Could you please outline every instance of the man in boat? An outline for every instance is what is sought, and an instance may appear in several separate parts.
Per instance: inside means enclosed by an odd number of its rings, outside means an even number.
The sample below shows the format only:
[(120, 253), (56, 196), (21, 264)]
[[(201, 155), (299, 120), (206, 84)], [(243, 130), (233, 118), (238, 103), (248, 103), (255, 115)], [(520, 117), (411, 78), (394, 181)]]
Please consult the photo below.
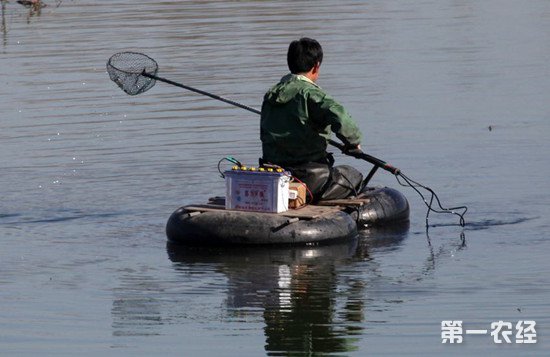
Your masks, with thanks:
[(332, 131), (344, 144), (348, 150), (360, 149), (361, 133), (354, 121), (344, 108), (316, 84), (323, 57), (322, 47), (315, 39), (302, 38), (291, 43), (288, 50), (287, 61), (291, 73), (285, 76), (265, 94), (262, 106), (260, 130), (263, 155), (259, 164), (271, 164), (280, 166), (290, 171), (294, 177), (306, 184), (313, 197), (312, 201), (346, 198), (357, 194), (361, 190), (362, 175), (359, 171), (348, 165), (333, 166), (334, 160), (331, 154), (326, 151), (327, 143)]

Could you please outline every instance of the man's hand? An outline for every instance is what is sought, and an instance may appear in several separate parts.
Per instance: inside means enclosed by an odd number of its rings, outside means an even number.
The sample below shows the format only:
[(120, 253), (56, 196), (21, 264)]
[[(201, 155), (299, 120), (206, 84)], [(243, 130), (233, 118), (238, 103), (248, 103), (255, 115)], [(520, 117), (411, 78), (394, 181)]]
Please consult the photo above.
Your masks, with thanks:
[(350, 153), (362, 153), (361, 146), (362, 145), (358, 144), (355, 146), (350, 146), (346, 147), (345, 152)]

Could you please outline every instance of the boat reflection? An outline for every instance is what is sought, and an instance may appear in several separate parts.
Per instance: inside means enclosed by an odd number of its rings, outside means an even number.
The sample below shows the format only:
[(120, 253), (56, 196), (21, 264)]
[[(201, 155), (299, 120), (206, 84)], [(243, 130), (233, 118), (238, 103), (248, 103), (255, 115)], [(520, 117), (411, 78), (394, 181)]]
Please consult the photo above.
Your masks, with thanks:
[(355, 342), (364, 327), (365, 316), (369, 300), (365, 297), (369, 279), (364, 278), (362, 271), (369, 268), (369, 264), (377, 265), (370, 255), (371, 250), (382, 247), (395, 250), (408, 234), (408, 224), (392, 229), (365, 231), (362, 237), (342, 243), (322, 246), (290, 247), (226, 247), (222, 248), (186, 247), (168, 244), (167, 251), (170, 259), (181, 272), (189, 272), (189, 266), (209, 264), (215, 264), (218, 271), (227, 277), (227, 297), (224, 304), (228, 314), (236, 318), (250, 311), (261, 314), (265, 324), (266, 350), (269, 354), (285, 354), (294, 352), (319, 353), (348, 352), (356, 349)]

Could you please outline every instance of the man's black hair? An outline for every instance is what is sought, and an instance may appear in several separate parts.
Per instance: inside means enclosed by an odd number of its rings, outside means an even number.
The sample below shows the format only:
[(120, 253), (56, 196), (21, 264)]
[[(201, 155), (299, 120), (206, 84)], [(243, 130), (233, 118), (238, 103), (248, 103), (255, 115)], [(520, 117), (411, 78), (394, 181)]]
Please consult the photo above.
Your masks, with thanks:
[(314, 39), (304, 37), (299, 40), (292, 41), (289, 47), (287, 57), (288, 66), (291, 73), (296, 74), (309, 72), (317, 63), (321, 63), (323, 58), (323, 51), (321, 45)]

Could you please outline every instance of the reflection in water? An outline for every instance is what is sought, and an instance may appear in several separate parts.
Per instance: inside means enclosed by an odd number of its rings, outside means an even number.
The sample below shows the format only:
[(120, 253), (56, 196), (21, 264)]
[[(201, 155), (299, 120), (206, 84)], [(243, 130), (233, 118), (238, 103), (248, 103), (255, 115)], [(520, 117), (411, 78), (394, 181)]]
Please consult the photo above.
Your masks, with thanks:
[(27, 23), (30, 23), (30, 19), (34, 16), (40, 16), (42, 12), (42, 8), (47, 6), (47, 5), (40, 0), (19, 0), (16, 2), (24, 6), (29, 9), (29, 12), (27, 16)]
[(4, 48), (7, 44), (7, 34), (6, 13), (6, 4), (7, 0), (0, 0), (1, 16), (1, 24), (0, 26), (2, 34), (2, 39)]
[(112, 309), (112, 314), (113, 320), (112, 327), (114, 336), (146, 336), (158, 334), (159, 327), (163, 324), (160, 301), (156, 296), (161, 290), (156, 278), (140, 272), (127, 271), (120, 276), (121, 285), (114, 290), (114, 297)]
[[(28, 13), (26, 19), (29, 24), (32, 17), (41, 15), (42, 8), (47, 5), (40, 0), (18, 0), (17, 3), (24, 6), (28, 9)], [(8, 28), (6, 19), (7, 11), (7, 4), (9, 4), (9, 0), (0, 0), (1, 16), (1, 23), (0, 27), (2, 34), (2, 43), (5, 48), (8, 43)]]
[(367, 282), (361, 274), (346, 274), (340, 272), (358, 262), (371, 263), (369, 250), (384, 246), (389, 248), (398, 245), (407, 235), (408, 227), (400, 227), (399, 231), (383, 232), (378, 238), (369, 241), (367, 237), (333, 245), (306, 247), (272, 247), (254, 248), (248, 247), (226, 248), (185, 247), (168, 244), (167, 251), (177, 270), (187, 274), (190, 266), (212, 264), (227, 277), (227, 297), (225, 303), (228, 314), (237, 318), (248, 311), (262, 311), (266, 341), (265, 349), (272, 355), (285, 354), (289, 352), (343, 352), (356, 350), (356, 336), (362, 333), (365, 319)]
[[(28, 12), (26, 16), (26, 21), (28, 25), (33, 17), (38, 17), (42, 15), (42, 9), (48, 6), (44, 1), (40, 0), (17, 0), (15, 5), (21, 5), (26, 8)], [(1, 15), (1, 19), (0, 30), (2, 33), (2, 42), (4, 47), (6, 47), (8, 43), (8, 27), (6, 19), (7, 12), (8, 14), (7, 6), (10, 2), (7, 0), (0, 0)], [(18, 13), (21, 11), (22, 7), (20, 6), (13, 6), (10, 11)], [(56, 0), (55, 5), (56, 8), (62, 4), (63, 0)]]
[(466, 248), (466, 240), (464, 230), (460, 233), (458, 242), (447, 246), (442, 246), (438, 247), (435, 251), (430, 238), (428, 229), (426, 229), (426, 236), (429, 249), (429, 255), (426, 261), (425, 267), (422, 273), (425, 275), (429, 272), (435, 270), (437, 262), (441, 259), (442, 256), (448, 255), (450, 250), (460, 251)]
[(259, 318), (264, 323), (265, 349), (269, 355), (331, 353), (343, 353), (357, 350), (361, 339), (376, 313), (384, 303), (402, 303), (402, 299), (387, 299), (383, 291), (394, 291), (396, 282), (417, 282), (431, 275), (443, 258), (465, 248), (465, 236), (461, 234), (459, 242), (448, 243), (441, 247), (435, 247), (427, 234), (428, 258), (416, 257), (426, 261), (419, 268), (399, 272), (397, 280), (381, 266), (384, 254), (395, 254), (402, 250), (402, 242), (409, 236), (408, 225), (391, 229), (372, 229), (363, 231), (357, 239), (332, 245), (296, 247), (187, 247), (167, 243), (167, 252), (177, 277), (162, 280), (144, 270), (122, 270), (119, 275), (120, 286), (113, 290), (114, 297), (111, 311), (113, 336), (117, 337), (162, 335), (166, 325), (201, 323), (205, 321), (220, 321), (220, 313), (204, 309), (212, 304), (211, 299), (223, 301), (223, 322), (255, 321)]
[(284, 286), (279, 285), (277, 292), (279, 296), (278, 304), (269, 305), (265, 307), (264, 314), (266, 342), (266, 350), (274, 352), (290, 352), (295, 351), (318, 352), (342, 352), (355, 350), (353, 334), (361, 332), (362, 328), (358, 323), (363, 321), (364, 300), (363, 299), (365, 286), (358, 281), (354, 284), (339, 286), (334, 264), (329, 263), (298, 263), (284, 266), (283, 273), (279, 270), (279, 282), (287, 282)]

